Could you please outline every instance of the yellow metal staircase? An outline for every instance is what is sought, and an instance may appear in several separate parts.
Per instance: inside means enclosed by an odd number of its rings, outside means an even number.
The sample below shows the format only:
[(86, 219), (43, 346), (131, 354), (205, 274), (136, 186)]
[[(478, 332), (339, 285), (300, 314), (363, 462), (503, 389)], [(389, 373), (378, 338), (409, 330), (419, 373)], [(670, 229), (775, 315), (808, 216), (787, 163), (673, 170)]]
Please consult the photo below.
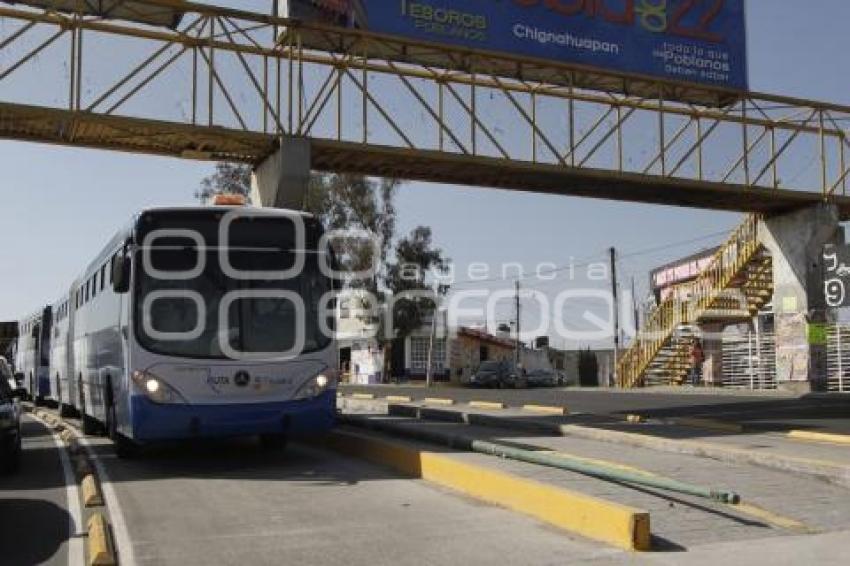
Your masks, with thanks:
[(653, 385), (682, 384), (692, 366), (690, 352), (692, 343), (699, 335), (698, 324), (708, 322), (737, 322), (751, 318), (771, 299), (773, 290), (772, 275), (772, 260), (758, 240), (758, 217), (750, 214), (718, 250), (707, 268), (690, 284), (691, 296), (689, 300), (680, 299), (681, 294), (675, 294), (655, 308), (629, 348), (623, 352), (617, 363), (618, 387), (631, 388)]

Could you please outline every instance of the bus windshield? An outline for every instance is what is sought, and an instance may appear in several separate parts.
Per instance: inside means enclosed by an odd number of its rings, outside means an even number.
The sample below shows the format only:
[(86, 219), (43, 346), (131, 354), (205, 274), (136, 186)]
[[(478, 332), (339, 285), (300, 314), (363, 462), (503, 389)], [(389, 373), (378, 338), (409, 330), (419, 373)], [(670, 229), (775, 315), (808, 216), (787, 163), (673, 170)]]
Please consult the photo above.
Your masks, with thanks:
[[(226, 251), (227, 261), (233, 269), (242, 272), (284, 271), (293, 267), (298, 259), (303, 259), (303, 268), (295, 276), (285, 279), (233, 278), (220, 262), (218, 237), (219, 215), (210, 216), (167, 214), (164, 219), (161, 213), (141, 220), (137, 242), (151, 244), (147, 249), (140, 245), (132, 262), (135, 273), (135, 332), (141, 346), (156, 354), (190, 358), (221, 359), (234, 357), (232, 353), (251, 355), (312, 352), (327, 347), (331, 339), (319, 324), (323, 311), (321, 303), (331, 289), (331, 282), (319, 269), (317, 244), (320, 228), (314, 222), (307, 225), (304, 249), (297, 249), (293, 219), (285, 217), (251, 217), (233, 222)], [(190, 230), (203, 239), (203, 249), (193, 237), (177, 235), (145, 240), (153, 230)], [(291, 352), (299, 345), (298, 332), (303, 346), (299, 352)]]

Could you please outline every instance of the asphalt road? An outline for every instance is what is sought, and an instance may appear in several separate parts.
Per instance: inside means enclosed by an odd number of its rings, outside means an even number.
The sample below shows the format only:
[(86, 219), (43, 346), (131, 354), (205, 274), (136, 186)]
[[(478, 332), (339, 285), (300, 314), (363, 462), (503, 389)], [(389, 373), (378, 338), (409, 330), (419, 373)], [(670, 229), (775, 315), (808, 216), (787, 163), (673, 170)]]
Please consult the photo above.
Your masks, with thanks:
[(71, 543), (77, 530), (69, 510), (69, 495), (61, 453), (47, 427), (26, 416), (22, 423), (23, 445), (23, 456), (21, 468), (17, 474), (9, 476), (0, 476), (0, 564), (7, 566), (30, 566), (35, 564), (64, 565), (82, 564), (79, 542)]
[(619, 414), (638, 413), (650, 417), (667, 417), (694, 416), (715, 418), (736, 422), (769, 424), (784, 422), (833, 428), (838, 432), (850, 433), (850, 395), (815, 395), (800, 397), (782, 397), (774, 395), (758, 395), (700, 392), (685, 389), (682, 393), (642, 391), (584, 390), (543, 388), (512, 390), (480, 389), (442, 386), (429, 389), (419, 385), (345, 385), (340, 388), (342, 393), (372, 393), (377, 396), (390, 395), (406, 395), (420, 401), (428, 396), (451, 398), (458, 402), (467, 402), (471, 400), (500, 401), (511, 407), (520, 407), (525, 404), (536, 404), (566, 406), (573, 413)]
[[(389, 470), (305, 444), (294, 444), (282, 453), (264, 453), (250, 440), (185, 444), (150, 449), (139, 459), (128, 461), (115, 459), (107, 440), (88, 439), (107, 473), (119, 509), (109, 508), (118, 540), (125, 535), (130, 547), (119, 548), (121, 564), (181, 565), (308, 564), (312, 565), (491, 564), (555, 564), (568, 560), (593, 561), (623, 553), (613, 549), (557, 531), (526, 517), (438, 489), (422, 481), (402, 478)], [(119, 514), (127, 533), (114, 521)]]

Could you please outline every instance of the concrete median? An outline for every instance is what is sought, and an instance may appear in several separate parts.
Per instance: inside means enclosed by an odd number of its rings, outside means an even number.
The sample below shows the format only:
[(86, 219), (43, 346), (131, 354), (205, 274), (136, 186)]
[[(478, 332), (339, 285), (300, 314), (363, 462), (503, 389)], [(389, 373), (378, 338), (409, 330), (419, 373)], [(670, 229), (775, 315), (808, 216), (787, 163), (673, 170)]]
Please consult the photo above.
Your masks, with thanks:
[(393, 468), (406, 475), (426, 480), (463, 493), (469, 496), (525, 514), (572, 533), (629, 550), (650, 550), (650, 518), (647, 512), (594, 497), (460, 460), (449, 453), (440, 453), (423, 450), (412, 444), (392, 441), (374, 435), (338, 430), (327, 437), (327, 445), (337, 451)]

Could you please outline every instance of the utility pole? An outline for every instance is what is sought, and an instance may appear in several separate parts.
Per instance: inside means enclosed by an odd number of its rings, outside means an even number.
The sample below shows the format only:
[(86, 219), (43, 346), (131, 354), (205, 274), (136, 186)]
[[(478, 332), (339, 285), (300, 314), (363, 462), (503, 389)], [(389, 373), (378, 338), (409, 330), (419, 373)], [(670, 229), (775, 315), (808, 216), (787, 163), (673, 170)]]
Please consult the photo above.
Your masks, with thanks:
[(632, 275), (631, 282), (633, 309), (634, 323), (636, 336), (640, 329), (640, 325), (638, 304), (636, 298), (635, 279)]
[(617, 367), (617, 363), (619, 356), (619, 313), (618, 290), (616, 267), (616, 249), (611, 246), (610, 253), (611, 272), (614, 326), (614, 351), (613, 370), (612, 372), (614, 384), (618, 384)]
[(515, 359), (515, 366), (519, 367), (521, 362), (520, 351), (520, 330), (521, 332), (520, 321), (521, 310), (520, 303), (520, 284), (518, 279), (515, 284), (516, 321), (516, 336)]
[(435, 308), (432, 314), (431, 331), (430, 333), (426, 372), (426, 387), (429, 388), (432, 386), (432, 372), (433, 354), (436, 326), (437, 309)]

